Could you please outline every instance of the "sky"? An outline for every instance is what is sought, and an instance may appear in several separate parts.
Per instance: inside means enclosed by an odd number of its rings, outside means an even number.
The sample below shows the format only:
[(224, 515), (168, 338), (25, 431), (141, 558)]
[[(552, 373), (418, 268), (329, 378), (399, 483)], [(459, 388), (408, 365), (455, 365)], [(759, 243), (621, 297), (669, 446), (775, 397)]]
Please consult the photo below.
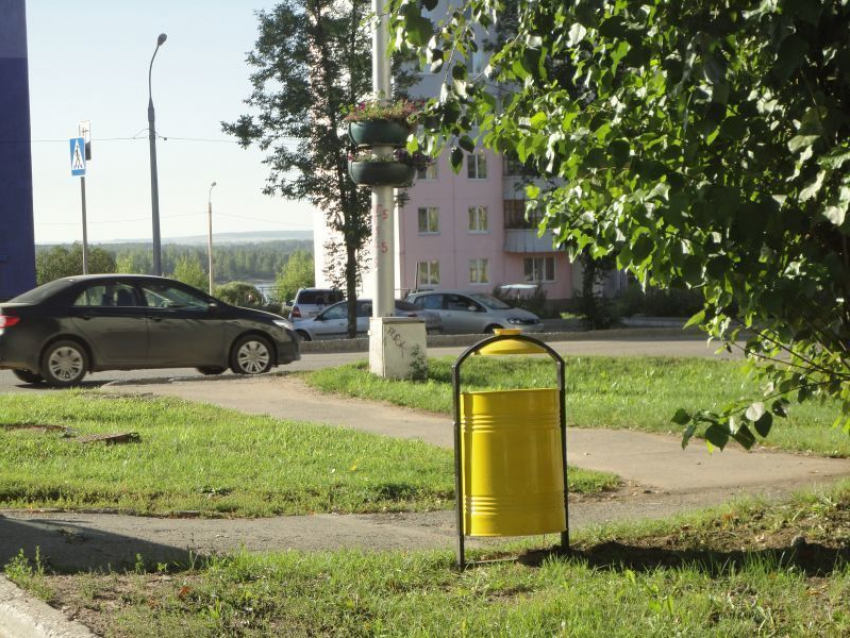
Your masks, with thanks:
[(207, 234), (207, 206), (211, 182), (218, 183), (212, 191), (213, 233), (279, 230), (312, 230), (314, 209), (308, 204), (262, 194), (268, 174), (260, 149), (243, 149), (221, 131), (221, 121), (232, 121), (249, 111), (243, 101), (250, 93), (249, 68), (245, 60), (257, 37), (257, 10), (273, 8), (273, 0), (27, 0), (27, 14), (34, 187), (34, 216), (36, 243), (74, 242), (82, 239), (80, 179), (70, 175), (69, 138), (76, 137), (80, 120), (91, 121), (92, 158), (87, 167), (86, 186), (88, 240), (93, 243), (122, 239), (150, 240), (152, 234), (149, 145), (147, 132), (148, 68), (160, 32), (168, 35), (153, 64), (153, 93), (157, 133), (170, 139), (157, 141), (161, 238)]

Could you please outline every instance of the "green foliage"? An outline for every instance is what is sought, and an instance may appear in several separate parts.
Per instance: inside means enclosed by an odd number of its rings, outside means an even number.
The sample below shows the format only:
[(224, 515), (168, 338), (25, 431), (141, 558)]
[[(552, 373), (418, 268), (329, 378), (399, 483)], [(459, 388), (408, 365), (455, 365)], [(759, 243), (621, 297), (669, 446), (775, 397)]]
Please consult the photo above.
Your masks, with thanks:
[[(329, 246), (325, 246), (330, 278), (334, 281), (344, 280), (347, 299), (356, 300), (359, 263), (370, 236), (370, 191), (358, 188), (349, 178), (347, 170), (347, 147), (340, 139), (345, 126), (343, 118), (346, 107), (366, 98), (371, 88), (371, 41), (367, 16), (371, 6), (367, 0), (340, 3), (329, 0), (283, 0), (270, 10), (258, 12), (259, 33), (255, 48), (248, 56), (248, 63), (254, 70), (251, 79), (253, 90), (246, 102), (258, 115), (244, 115), (232, 123), (223, 123), (223, 131), (237, 137), (243, 145), (256, 144), (267, 153), (266, 163), (271, 170), (265, 191), (290, 199), (307, 200), (324, 212), (332, 234)], [(349, 315), (349, 334), (353, 337), (356, 332), (355, 306), (351, 303)]]
[(289, 258), (280, 271), (276, 279), (277, 297), (281, 302), (286, 303), (294, 299), (297, 292), (300, 288), (315, 287), (315, 271), (313, 255), (304, 251), (296, 251)]
[[(312, 254), (312, 240), (287, 239), (245, 243), (219, 244), (214, 247), (215, 273), (216, 280), (220, 282), (247, 280), (272, 281), (293, 252), (300, 250)], [(98, 271), (145, 274), (152, 272), (152, 252), (149, 244), (120, 243), (116, 244), (99, 244), (95, 249), (95, 265), (103, 267), (98, 255), (101, 250), (113, 256), (116, 266), (111, 270)], [(162, 248), (163, 272), (172, 272), (180, 258), (190, 258), (201, 263), (207, 263), (208, 257), (206, 246), (200, 246), (166, 243)], [(47, 254), (61, 247), (68, 251), (70, 246), (37, 246), (37, 262), (44, 259)], [(81, 264), (81, 250), (72, 245), (69, 252), (80, 252), (79, 260)]]
[(243, 282), (229, 282), (231, 283), (216, 287), (214, 296), (230, 304), (245, 307), (260, 307), (264, 305), (264, 299), (262, 293), (254, 286), (249, 283)]
[(645, 291), (637, 284), (631, 284), (615, 299), (619, 314), (626, 317), (630, 317), (636, 314), (657, 317), (690, 317), (702, 310), (702, 298), (697, 291), (678, 288), (659, 288), (651, 287)]
[[(37, 281), (39, 285), (61, 278), (76, 275), (81, 275), (83, 271), (82, 244), (77, 242), (68, 247), (59, 245), (50, 247), (49, 249), (36, 251), (36, 267)], [(93, 274), (98, 273), (111, 273), (116, 272), (116, 264), (114, 256), (102, 248), (90, 246), (88, 250), (88, 272)]]
[(172, 278), (205, 291), (209, 288), (209, 278), (200, 261), (187, 256), (179, 258), (171, 275)]
[[(485, 77), (472, 77), (461, 64), (450, 65), (439, 100), (433, 100), (420, 120), (432, 134), (424, 143), (430, 153), (436, 144), (451, 143), (453, 164), (459, 168), (464, 154), (462, 140), (472, 130), (487, 147), (515, 155), (544, 178), (526, 190), (547, 211), (543, 223), (575, 257), (589, 247), (594, 257), (615, 256), (618, 267), (631, 270), (642, 284), (699, 290), (704, 308), (691, 320), (713, 336), (731, 341), (746, 338), (746, 352), (764, 380), (764, 402), (773, 416), (782, 416), (786, 396), (799, 402), (822, 396), (840, 399), (845, 417), (837, 423), (850, 428), (850, 131), (850, 3), (821, 0), (680, 2), (629, 0), (587, 2), (467, 0), (436, 25), (411, 0), (389, 0), (397, 46), (416, 50), (425, 64), (462, 59), (494, 37), (498, 39)], [(685, 442), (699, 429), (722, 447), (730, 438), (748, 447), (757, 424), (747, 413), (747, 405), (729, 404), (725, 409), (696, 411), (685, 425)], [(498, 101), (491, 92), (493, 84), (512, 88)]]

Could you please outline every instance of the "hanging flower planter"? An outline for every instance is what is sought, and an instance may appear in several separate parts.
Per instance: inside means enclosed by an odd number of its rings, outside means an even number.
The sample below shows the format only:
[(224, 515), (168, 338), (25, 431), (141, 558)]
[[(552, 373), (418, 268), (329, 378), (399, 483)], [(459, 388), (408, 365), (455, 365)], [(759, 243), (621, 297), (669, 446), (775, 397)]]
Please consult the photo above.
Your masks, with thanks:
[(430, 157), (418, 152), (411, 153), (404, 149), (397, 148), (391, 153), (375, 153), (370, 150), (362, 150), (349, 154), (348, 171), (353, 181), (358, 185), (375, 186), (394, 186), (399, 187), (411, 185), (417, 170), (428, 166), (434, 161)]
[(373, 120), (353, 121), (349, 123), (349, 135), (354, 145), (359, 147), (366, 146), (404, 146), (412, 128), (407, 123), (396, 120), (380, 120)]
[(416, 167), (397, 161), (349, 161), (348, 168), (351, 179), (358, 185), (371, 186), (404, 186), (412, 183), (416, 171)]

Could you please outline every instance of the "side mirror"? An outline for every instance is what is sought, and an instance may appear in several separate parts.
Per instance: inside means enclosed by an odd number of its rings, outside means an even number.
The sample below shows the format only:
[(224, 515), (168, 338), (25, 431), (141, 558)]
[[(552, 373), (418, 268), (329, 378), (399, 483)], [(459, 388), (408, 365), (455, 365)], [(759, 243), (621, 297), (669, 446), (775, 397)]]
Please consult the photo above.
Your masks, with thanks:
[(478, 310), (477, 306), (473, 305), (469, 305), (467, 308), (468, 311), (473, 312), (477, 312)]
[(210, 302), (208, 305), (208, 309), (211, 314), (218, 312), (219, 308), (219, 306), (217, 302)]

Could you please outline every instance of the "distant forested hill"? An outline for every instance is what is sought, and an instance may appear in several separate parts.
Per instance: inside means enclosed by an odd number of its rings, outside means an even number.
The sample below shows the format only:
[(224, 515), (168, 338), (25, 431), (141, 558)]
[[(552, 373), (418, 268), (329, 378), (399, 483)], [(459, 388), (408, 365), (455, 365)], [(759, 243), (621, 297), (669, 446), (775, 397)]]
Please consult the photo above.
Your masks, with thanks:
[[(277, 275), (292, 253), (299, 249), (312, 254), (313, 244), (312, 240), (294, 239), (232, 244), (214, 245), (215, 278), (216, 282), (274, 280)], [(114, 243), (112, 244), (99, 244), (96, 246), (114, 255), (118, 272), (148, 273), (152, 272), (152, 250), (150, 243)], [(206, 245), (188, 245), (165, 243), (162, 246), (162, 265), (164, 275), (172, 273), (178, 260), (183, 257), (195, 258), (206, 272), (208, 258)], [(54, 246), (39, 245), (36, 252), (47, 251)]]

